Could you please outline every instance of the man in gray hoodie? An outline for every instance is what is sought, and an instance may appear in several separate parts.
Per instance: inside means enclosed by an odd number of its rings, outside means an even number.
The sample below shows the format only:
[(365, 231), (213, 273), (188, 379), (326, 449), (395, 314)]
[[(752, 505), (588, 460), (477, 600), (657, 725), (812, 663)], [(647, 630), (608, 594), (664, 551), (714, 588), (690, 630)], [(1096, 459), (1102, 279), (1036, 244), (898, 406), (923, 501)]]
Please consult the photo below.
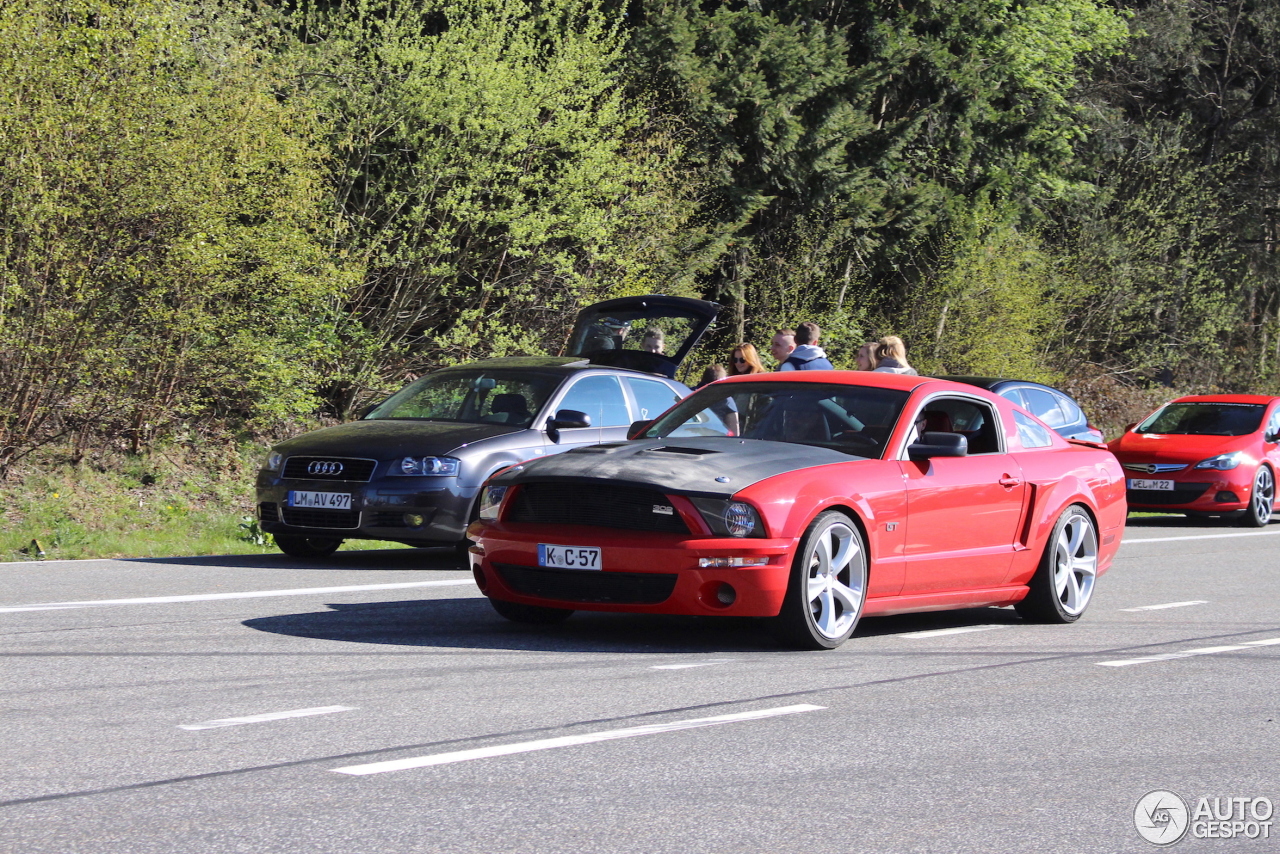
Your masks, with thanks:
[(815, 322), (805, 322), (798, 325), (795, 332), (796, 347), (777, 370), (783, 371), (800, 370), (832, 370), (833, 366), (822, 348), (818, 346), (820, 327)]

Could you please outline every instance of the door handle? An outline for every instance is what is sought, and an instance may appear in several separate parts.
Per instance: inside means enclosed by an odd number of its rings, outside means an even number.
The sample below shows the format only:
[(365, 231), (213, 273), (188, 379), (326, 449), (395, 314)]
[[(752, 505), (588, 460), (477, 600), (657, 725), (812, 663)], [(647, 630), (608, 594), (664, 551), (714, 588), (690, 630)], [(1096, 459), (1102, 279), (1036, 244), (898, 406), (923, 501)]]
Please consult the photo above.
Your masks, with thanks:
[(1011, 488), (1022, 484), (1022, 479), (1005, 474), (999, 479), (998, 483), (1005, 487)]

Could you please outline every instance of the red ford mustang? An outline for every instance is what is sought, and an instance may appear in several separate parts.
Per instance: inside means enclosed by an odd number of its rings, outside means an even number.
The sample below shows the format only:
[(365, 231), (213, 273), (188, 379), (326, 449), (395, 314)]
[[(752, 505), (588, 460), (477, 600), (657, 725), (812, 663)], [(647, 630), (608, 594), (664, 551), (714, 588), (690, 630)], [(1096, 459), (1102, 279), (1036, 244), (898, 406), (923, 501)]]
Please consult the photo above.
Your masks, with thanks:
[(708, 385), (653, 421), (633, 424), (633, 441), (586, 447), (507, 469), (487, 482), (479, 520), (471, 526), (473, 574), (497, 612), (514, 621), (547, 623), (563, 619), (576, 610), (767, 617), (776, 634), (790, 645), (812, 649), (835, 648), (852, 634), (861, 616), (1013, 604), (1027, 619), (1068, 624), (1080, 617), (1119, 546), (1125, 512), (1123, 472), (1113, 455), (1102, 447), (1069, 443), (1009, 401), (967, 384), (880, 373), (822, 371), (742, 376)]
[(1276, 481), (1275, 472), (1280, 463), (1280, 398), (1254, 395), (1205, 395), (1179, 398), (1167, 404), (1111, 442), (1110, 447), (1126, 470), (1129, 505), (1132, 509), (1230, 515), (1249, 526), (1264, 527), (1272, 517)]

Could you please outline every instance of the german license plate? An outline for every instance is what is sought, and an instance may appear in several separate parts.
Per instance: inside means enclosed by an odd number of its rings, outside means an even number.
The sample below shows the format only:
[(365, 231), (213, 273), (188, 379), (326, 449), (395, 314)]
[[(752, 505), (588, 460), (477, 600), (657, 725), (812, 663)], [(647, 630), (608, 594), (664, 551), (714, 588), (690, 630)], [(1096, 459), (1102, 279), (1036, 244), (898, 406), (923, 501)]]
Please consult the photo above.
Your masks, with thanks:
[(346, 510), (351, 509), (352, 495), (344, 493), (314, 492), (307, 491), (290, 491), (289, 496), (289, 506), (294, 507), (321, 509)]
[(1163, 479), (1129, 479), (1127, 488), (1135, 490), (1148, 490), (1171, 491), (1175, 489), (1173, 480)]
[(581, 547), (545, 544), (538, 544), (538, 566), (545, 567), (564, 568), (582, 570), (601, 570), (601, 549), (594, 547)]

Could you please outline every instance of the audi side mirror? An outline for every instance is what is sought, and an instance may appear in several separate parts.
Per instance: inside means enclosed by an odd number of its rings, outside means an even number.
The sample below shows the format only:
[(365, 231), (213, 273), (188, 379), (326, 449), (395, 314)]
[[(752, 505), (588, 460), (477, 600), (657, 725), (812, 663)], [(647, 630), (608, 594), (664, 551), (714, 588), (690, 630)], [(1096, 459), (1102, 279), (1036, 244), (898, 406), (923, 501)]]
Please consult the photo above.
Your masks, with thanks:
[(590, 416), (580, 411), (567, 409), (563, 409), (556, 412), (554, 418), (548, 420), (546, 424), (546, 431), (549, 438), (554, 442), (558, 443), (560, 439), (559, 430), (564, 429), (587, 428), (592, 426)]
[(967, 456), (968, 450), (967, 437), (957, 433), (943, 432), (927, 432), (922, 434), (920, 440), (908, 446), (907, 451), (908, 457), (913, 460), (925, 460), (937, 457), (960, 457)]

